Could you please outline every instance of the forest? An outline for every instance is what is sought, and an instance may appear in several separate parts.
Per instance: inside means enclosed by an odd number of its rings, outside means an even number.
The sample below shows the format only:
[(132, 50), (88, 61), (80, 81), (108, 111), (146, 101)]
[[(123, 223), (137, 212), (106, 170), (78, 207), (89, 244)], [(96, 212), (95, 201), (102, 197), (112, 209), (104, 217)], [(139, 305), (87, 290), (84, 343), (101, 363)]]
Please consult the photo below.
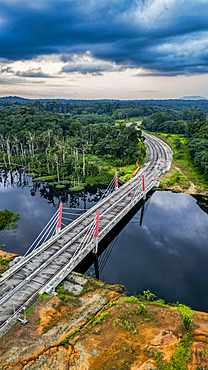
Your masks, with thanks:
[[(10, 104), (10, 110), (6, 102), (6, 109), (0, 109), (0, 165), (11, 169), (18, 166), (32, 175), (35, 179), (56, 183), (58, 187), (63, 187), (67, 184), (78, 186), (84, 183), (92, 185), (98, 183), (105, 184), (110, 182), (112, 175), (108, 173), (108, 165), (117, 167), (136, 163), (138, 156), (145, 157), (145, 151), (141, 130), (136, 129), (135, 123), (127, 127), (122, 117), (128, 113), (133, 116), (137, 113), (134, 107), (130, 107), (128, 112), (118, 103), (106, 105), (94, 103), (88, 106), (77, 104), (69, 106), (52, 101), (45, 103), (36, 102), (24, 105), (14, 102)], [(100, 157), (107, 166), (101, 166), (96, 162)]]
[(141, 131), (137, 129), (135, 124), (125, 125), (134, 117), (142, 121), (143, 128), (149, 131), (185, 135), (188, 140), (188, 148), (195, 165), (208, 179), (208, 124), (207, 119), (208, 101), (191, 102), (179, 100), (165, 101), (135, 101), (123, 102), (119, 101), (67, 102), (51, 101), (29, 101), (25, 103), (14, 101), (0, 102), (0, 162), (2, 166), (9, 168), (19, 166), (29, 172), (37, 179), (55, 183), (57, 187), (62, 187), (66, 184), (78, 185), (82, 183), (90, 184), (107, 183), (111, 180), (112, 176), (108, 171), (112, 166), (119, 170), (122, 166), (134, 164), (139, 157), (141, 164), (145, 156), (145, 148)]
[[(196, 109), (192, 109), (188, 111), (176, 112), (158, 112), (151, 115), (143, 118), (143, 127), (150, 131), (155, 132), (159, 132), (175, 134), (183, 134), (188, 140), (188, 147), (190, 154), (195, 166), (203, 173), (206, 179), (208, 179), (208, 117), (207, 113)], [(180, 146), (180, 142), (178, 141), (177, 145), (179, 150)]]

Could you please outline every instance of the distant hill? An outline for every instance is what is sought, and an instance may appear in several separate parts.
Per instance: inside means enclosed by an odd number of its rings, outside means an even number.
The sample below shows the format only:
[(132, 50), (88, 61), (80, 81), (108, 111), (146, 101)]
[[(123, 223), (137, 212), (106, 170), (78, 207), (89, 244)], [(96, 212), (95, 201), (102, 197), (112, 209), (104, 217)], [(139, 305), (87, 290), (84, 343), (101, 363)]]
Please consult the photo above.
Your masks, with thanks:
[(182, 100), (208, 100), (208, 98), (207, 97), (195, 96), (186, 96), (179, 98)]
[(25, 103), (30, 101), (34, 101), (33, 100), (27, 99), (21, 97), (15, 96), (8, 96), (4, 97), (0, 97), (0, 102), (8, 102), (8, 101), (12, 102), (16, 102)]
[(86, 103), (101, 102), (105, 103), (106, 102), (115, 102), (120, 100), (112, 99), (93, 99), (89, 100), (81, 99), (60, 99), (56, 98), (50, 99), (51, 98), (45, 99), (29, 99), (16, 96), (7, 96), (5, 97), (0, 97), (0, 101), (1, 103), (8, 102), (14, 102), (23, 103), (40, 101), (41, 102), (53, 101), (57, 101), (61, 103), (81, 103), (85, 104)]

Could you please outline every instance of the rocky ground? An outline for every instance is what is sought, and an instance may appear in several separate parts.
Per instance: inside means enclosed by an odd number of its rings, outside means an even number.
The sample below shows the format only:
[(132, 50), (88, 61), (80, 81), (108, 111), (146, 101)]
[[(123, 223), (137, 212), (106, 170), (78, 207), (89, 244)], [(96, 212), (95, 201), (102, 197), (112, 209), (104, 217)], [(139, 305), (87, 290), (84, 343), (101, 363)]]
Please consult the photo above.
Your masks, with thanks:
[(0, 339), (0, 369), (29, 370), (39, 369), (44, 370), (64, 370), (68, 369), (93, 370), (109, 370), (113, 369), (122, 370), (174, 369), (203, 370), (208, 369), (208, 314), (192, 311), (181, 305), (175, 307), (166, 305), (160, 300), (151, 303), (151, 295), (138, 299), (134, 297), (128, 297), (126, 293), (122, 294), (122, 287), (105, 283), (92, 278), (72, 273), (64, 283), (57, 288), (58, 296), (43, 295), (36, 304), (28, 310), (27, 315), (28, 323), (24, 326), (19, 322)]

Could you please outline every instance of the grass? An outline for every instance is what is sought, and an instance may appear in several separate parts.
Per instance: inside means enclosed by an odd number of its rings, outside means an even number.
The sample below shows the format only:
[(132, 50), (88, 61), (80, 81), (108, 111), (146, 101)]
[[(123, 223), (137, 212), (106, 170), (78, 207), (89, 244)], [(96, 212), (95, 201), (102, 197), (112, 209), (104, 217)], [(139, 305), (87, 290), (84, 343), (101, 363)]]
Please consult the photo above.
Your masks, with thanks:
[(35, 177), (35, 181), (45, 181), (54, 180), (55, 178), (55, 176), (53, 175), (46, 175), (48, 176), (43, 176)]
[(30, 316), (32, 313), (35, 306), (40, 302), (44, 300), (49, 300), (53, 297), (51, 295), (47, 293), (43, 293), (39, 298), (26, 312), (26, 316)]
[(189, 187), (190, 184), (188, 179), (183, 176), (178, 170), (173, 170), (170, 177), (166, 178), (168, 177), (163, 178), (160, 182), (160, 186), (163, 187), (163, 185), (171, 186), (178, 185), (183, 188), (185, 189)]
[(174, 309), (178, 310), (181, 314), (182, 316), (185, 315), (192, 316), (194, 315), (194, 311), (189, 307), (184, 305), (177, 302), (174, 307), (170, 307), (173, 309)]
[(1, 259), (0, 260), (0, 268), (1, 274), (0, 272), (0, 277), (2, 277), (2, 273), (4, 273), (9, 267), (8, 262), (12, 260), (11, 259), (9, 260), (3, 258)]
[(171, 357), (171, 359), (170, 363), (163, 359), (163, 354), (160, 352), (156, 352), (152, 350), (147, 350), (149, 357), (153, 357), (156, 361), (157, 366), (156, 369), (157, 370), (161, 369), (166, 370), (186, 370), (186, 366), (188, 362), (190, 359), (191, 354), (191, 350), (189, 346), (189, 342), (186, 340), (182, 340), (181, 342), (176, 345), (176, 350)]
[(132, 297), (127, 297), (125, 300), (125, 302), (136, 304), (140, 303), (139, 302), (139, 299), (137, 297), (131, 296)]
[(135, 328), (135, 324), (130, 320), (128, 320), (124, 317), (116, 317), (113, 321), (113, 325), (115, 326), (119, 326), (129, 331), (134, 330)]
[(51, 329), (56, 326), (57, 326), (57, 323), (55, 322), (52, 323), (47, 325), (43, 327), (42, 332), (45, 333), (46, 333)]
[(200, 171), (194, 164), (189, 152), (187, 144), (188, 143), (188, 139), (183, 135), (173, 134), (151, 133), (153, 135), (161, 139), (169, 145), (172, 149), (174, 153), (173, 158), (173, 160), (187, 177), (197, 186), (199, 186), (203, 188), (207, 188), (208, 187), (208, 183), (205, 178), (203, 174)]
[(142, 121), (143, 117), (139, 116), (138, 117), (134, 117), (122, 119), (116, 119), (116, 122), (122, 123), (126, 123), (133, 122)]
[[(190, 316), (194, 316), (194, 311), (188, 307), (178, 302), (173, 306), (167, 305), (165, 306), (169, 308), (178, 310), (181, 315), (182, 323), (182, 328), (183, 335), (182, 339), (180, 343), (176, 344), (176, 349), (172, 356), (170, 362), (165, 361), (161, 352), (157, 352), (151, 349), (147, 349), (148, 356), (154, 358), (156, 362), (157, 366), (155, 370), (161, 370), (159, 369), (168, 370), (187, 370), (187, 363), (189, 362), (190, 358), (192, 352), (190, 348), (190, 344), (192, 343), (192, 330), (193, 322)], [(151, 302), (147, 302), (153, 304), (156, 302), (153, 300), (158, 298), (154, 295), (148, 291), (143, 293), (150, 293), (148, 294), (144, 294), (143, 298), (144, 297), (150, 298)], [(163, 300), (160, 301), (164, 302)]]
[(104, 312), (102, 313), (93, 321), (92, 326), (93, 327), (97, 324), (101, 323), (105, 323), (106, 318), (109, 316), (109, 313), (105, 312), (104, 314)]
[(70, 188), (69, 190), (73, 192), (76, 191), (80, 191), (84, 189), (84, 184), (80, 184), (76, 186)]
[(56, 187), (57, 188), (61, 189), (66, 187), (64, 186), (66, 185), (61, 184), (57, 184)]
[(131, 178), (133, 173), (136, 169), (137, 168), (136, 164), (125, 165), (119, 166), (114, 166), (109, 164), (109, 162), (102, 159), (95, 155), (89, 154), (86, 155), (86, 156), (89, 162), (93, 163), (99, 166), (101, 170), (102, 169), (105, 170), (113, 177), (115, 175), (115, 171), (119, 172), (118, 173), (118, 177), (122, 180), (120, 181), (127, 181)]
[(39, 176), (39, 175), (33, 172), (31, 173), (27, 173), (27, 176), (31, 177), (35, 177)]

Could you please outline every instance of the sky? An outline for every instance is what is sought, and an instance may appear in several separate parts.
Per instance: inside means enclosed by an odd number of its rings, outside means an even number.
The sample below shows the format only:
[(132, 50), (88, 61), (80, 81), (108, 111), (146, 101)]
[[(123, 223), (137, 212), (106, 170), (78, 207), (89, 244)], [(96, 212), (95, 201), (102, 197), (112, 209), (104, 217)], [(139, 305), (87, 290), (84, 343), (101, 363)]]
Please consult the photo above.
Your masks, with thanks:
[(208, 97), (208, 0), (0, 0), (0, 96), (16, 95), (28, 98), (97, 99), (162, 99), (179, 98), (185, 95), (199, 95)]

